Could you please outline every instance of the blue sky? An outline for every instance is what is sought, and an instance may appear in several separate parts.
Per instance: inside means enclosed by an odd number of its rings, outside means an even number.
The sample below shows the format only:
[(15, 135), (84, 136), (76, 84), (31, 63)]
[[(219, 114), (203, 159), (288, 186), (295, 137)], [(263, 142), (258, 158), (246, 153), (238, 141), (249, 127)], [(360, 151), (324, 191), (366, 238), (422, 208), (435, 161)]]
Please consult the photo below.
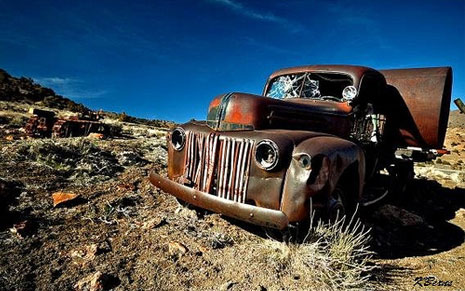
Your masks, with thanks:
[(233, 0), (163, 1), (12, 1), (0, 0), (0, 67), (17, 76), (28, 76), (64, 95), (93, 108), (122, 112), (141, 117), (165, 119), (183, 122), (191, 118), (204, 119), (209, 102), (216, 95), (232, 91), (239, 91), (260, 94), (267, 76), (276, 69), (305, 64), (358, 64), (380, 69), (385, 68), (452, 66), (454, 73), (453, 97), (465, 98), (465, 0), (411, 1), (258, 1)]

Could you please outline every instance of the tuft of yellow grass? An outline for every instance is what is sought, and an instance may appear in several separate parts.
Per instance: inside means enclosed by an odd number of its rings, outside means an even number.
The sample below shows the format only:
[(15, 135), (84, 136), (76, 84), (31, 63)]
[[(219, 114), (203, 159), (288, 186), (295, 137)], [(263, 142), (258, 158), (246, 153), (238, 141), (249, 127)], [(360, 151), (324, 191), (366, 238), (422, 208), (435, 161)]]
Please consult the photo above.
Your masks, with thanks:
[(265, 258), (268, 264), (272, 265), (285, 281), (288, 276), (289, 282), (298, 277), (300, 286), (312, 286), (321, 290), (349, 290), (369, 288), (369, 274), (375, 267), (367, 263), (373, 254), (369, 249), (368, 243), (370, 239), (369, 233), (370, 229), (366, 229), (359, 220), (353, 216), (348, 220), (345, 216), (332, 222), (324, 222), (320, 220), (316, 224), (312, 225), (302, 243), (286, 243), (273, 240), (267, 240), (262, 244), (256, 246), (261, 258)]

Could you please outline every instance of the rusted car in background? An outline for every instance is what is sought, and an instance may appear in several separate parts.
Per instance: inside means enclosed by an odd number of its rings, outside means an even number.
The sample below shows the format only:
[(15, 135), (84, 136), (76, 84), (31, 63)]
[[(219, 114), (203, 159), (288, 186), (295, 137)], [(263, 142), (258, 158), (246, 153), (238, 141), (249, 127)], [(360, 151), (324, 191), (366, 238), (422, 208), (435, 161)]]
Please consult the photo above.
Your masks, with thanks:
[(92, 133), (98, 133), (107, 136), (112, 134), (112, 128), (111, 126), (100, 121), (102, 116), (97, 112), (90, 111), (80, 115), (63, 118), (56, 117), (55, 112), (51, 111), (34, 108), (30, 108), (30, 114), (32, 114), (25, 126), (25, 131), (27, 136), (37, 138), (48, 138), (53, 137), (58, 138), (71, 137), (86, 136)]
[(270, 75), (261, 96), (241, 93), (230, 93), (217, 96), (210, 103), (206, 121), (190, 121), (172, 130), (168, 137), (168, 178), (152, 172), (149, 179), (155, 186), (192, 205), (266, 227), (281, 229), (308, 219), (312, 212), (318, 210), (330, 218), (353, 212), (357, 203), (368, 205), (395, 191), (401, 191), (407, 180), (413, 176), (413, 162), (427, 160), (447, 152), (443, 146), (448, 121), (452, 81), (452, 71), (450, 67), (410, 69), (379, 70), (358, 66), (328, 65), (315, 65), (282, 69)]

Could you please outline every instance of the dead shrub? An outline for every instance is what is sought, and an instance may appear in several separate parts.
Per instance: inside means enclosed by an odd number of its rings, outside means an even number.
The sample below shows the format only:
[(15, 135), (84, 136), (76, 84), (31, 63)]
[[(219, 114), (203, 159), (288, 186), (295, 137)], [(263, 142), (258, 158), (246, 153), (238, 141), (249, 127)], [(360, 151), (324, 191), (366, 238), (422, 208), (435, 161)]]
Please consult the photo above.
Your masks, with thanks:
[(19, 141), (8, 148), (3, 149), (3, 153), (10, 158), (11, 162), (26, 162), (34, 164), (40, 167), (46, 167), (62, 177), (68, 178), (76, 184), (84, 184), (107, 180), (113, 177), (123, 169), (116, 158), (116, 156), (110, 152), (102, 149), (87, 139), (83, 138), (78, 138), (74, 139), (61, 139), (53, 140), (49, 139), (28, 141)]
[(324, 290), (345, 290), (367, 288), (369, 284), (369, 273), (375, 268), (368, 263), (373, 253), (369, 249), (368, 243), (370, 239), (369, 232), (358, 219), (351, 218), (348, 223), (344, 217), (332, 223), (325, 223), (320, 221), (310, 229), (303, 243), (297, 244), (288, 244), (272, 240), (267, 240), (259, 246), (260, 257), (266, 260), (265, 265), (271, 265), (288, 282), (292, 282), (299, 278), (299, 286)]

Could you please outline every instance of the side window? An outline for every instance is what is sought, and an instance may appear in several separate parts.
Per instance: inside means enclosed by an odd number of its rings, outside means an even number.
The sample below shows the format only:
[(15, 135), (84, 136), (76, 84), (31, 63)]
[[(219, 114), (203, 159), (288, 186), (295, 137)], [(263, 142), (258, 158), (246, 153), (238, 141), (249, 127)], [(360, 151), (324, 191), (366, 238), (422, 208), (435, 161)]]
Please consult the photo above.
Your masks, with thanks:
[(381, 102), (382, 97), (381, 95), (383, 91), (383, 80), (379, 76), (369, 73), (368, 73), (361, 79), (360, 91), (359, 95), (362, 102), (366, 102), (371, 103), (375, 106)]
[(376, 87), (375, 83), (376, 83), (375, 79), (369, 74), (365, 74), (367, 75), (364, 75), (361, 81), (359, 96), (361, 102), (365, 103), (368, 102), (373, 102), (373, 100), (372, 100), (376, 94)]
[(379, 78), (379, 76), (367, 73), (361, 80), (357, 111), (351, 137), (363, 143), (376, 144), (383, 141), (384, 129), (386, 119), (379, 107), (383, 101), (383, 96), (381, 96), (382, 90), (383, 80)]

